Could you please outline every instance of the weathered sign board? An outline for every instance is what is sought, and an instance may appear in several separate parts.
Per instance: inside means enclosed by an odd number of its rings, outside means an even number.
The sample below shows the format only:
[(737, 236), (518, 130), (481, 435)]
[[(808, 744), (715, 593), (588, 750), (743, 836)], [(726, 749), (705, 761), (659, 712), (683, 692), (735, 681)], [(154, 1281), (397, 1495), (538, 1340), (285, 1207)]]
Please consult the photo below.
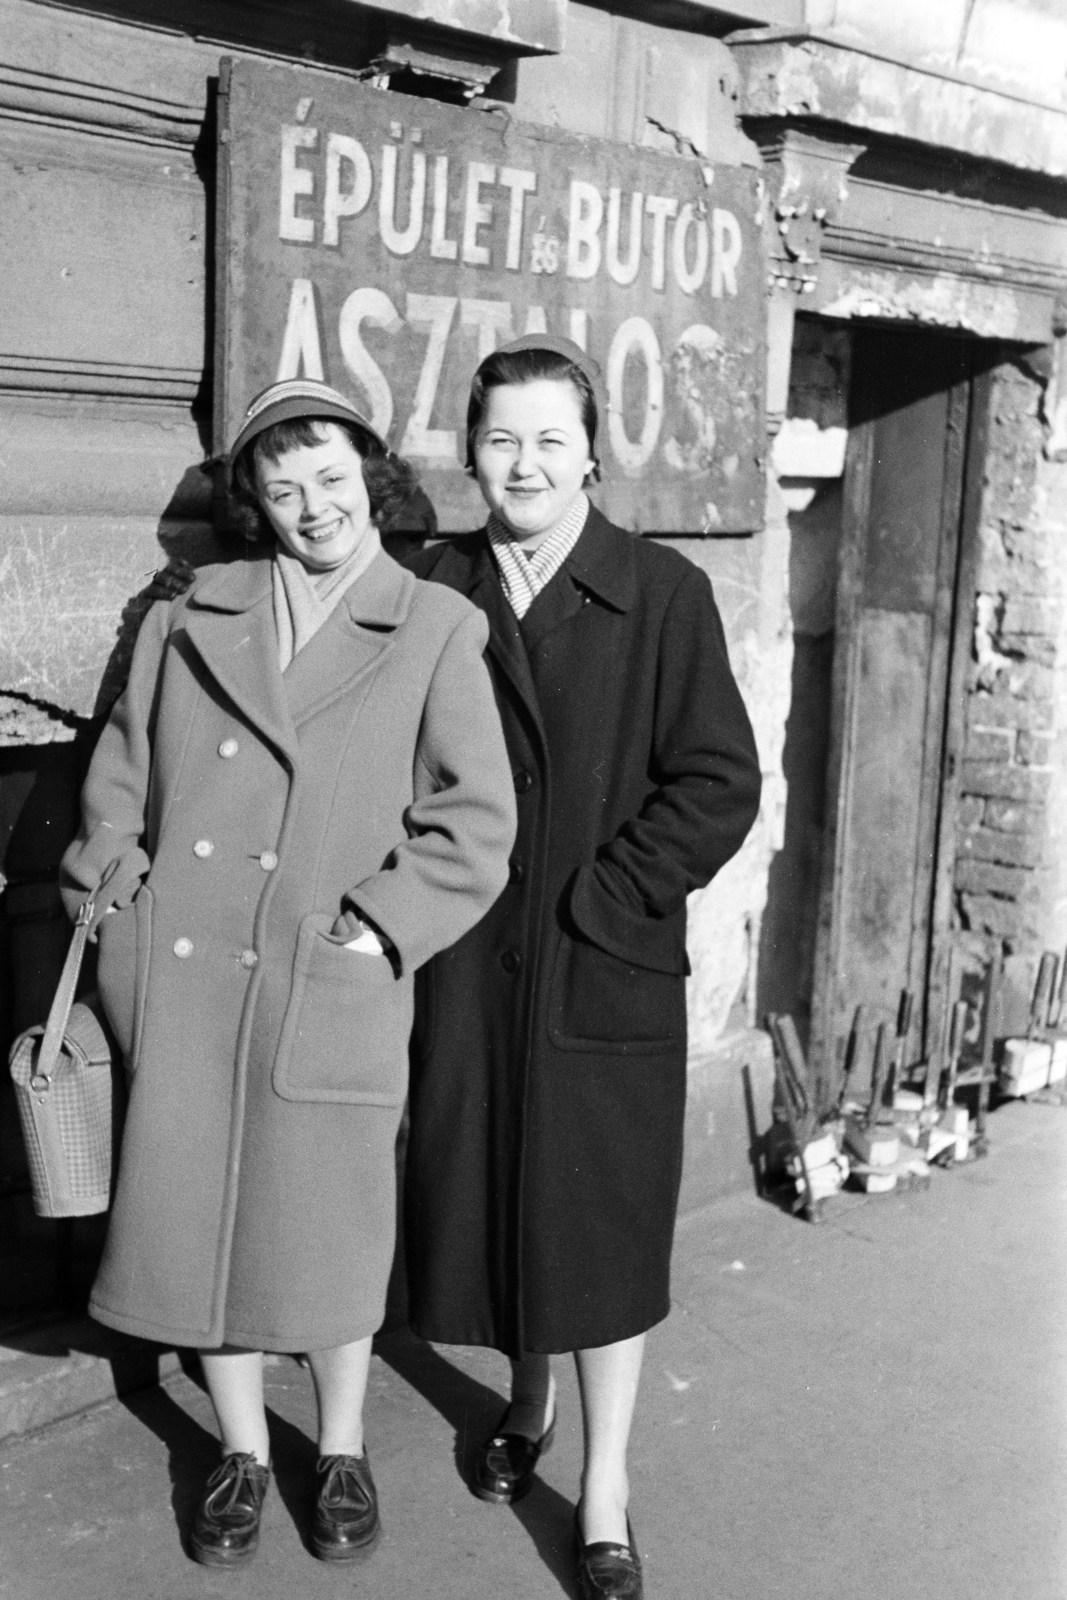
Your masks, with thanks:
[(353, 395), (398, 452), (414, 461), (444, 529), (474, 528), (485, 518), (477, 488), (464, 473), (466, 404), (471, 374), (484, 355), (514, 336), (544, 329), (577, 339), (602, 366), (611, 402), (601, 450), (604, 479), (595, 498), (617, 523), (641, 532), (735, 534), (759, 527), (763, 508), (764, 286), (755, 173), (519, 122), (501, 111), (483, 113), (384, 91), (319, 71), (238, 59), (223, 66), (220, 102), (219, 342), (216, 354), (216, 444), (224, 449), (251, 397), (279, 377), (316, 376)]

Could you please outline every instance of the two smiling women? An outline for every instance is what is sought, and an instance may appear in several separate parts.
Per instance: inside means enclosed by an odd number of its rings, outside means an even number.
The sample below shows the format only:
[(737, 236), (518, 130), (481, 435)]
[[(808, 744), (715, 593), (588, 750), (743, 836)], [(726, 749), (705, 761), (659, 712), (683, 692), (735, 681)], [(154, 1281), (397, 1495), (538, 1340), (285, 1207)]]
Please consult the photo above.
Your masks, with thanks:
[(533, 334), (488, 357), (473, 377), (467, 458), (490, 513), (479, 533), (434, 542), (402, 571), (381, 551), (375, 523), (412, 480), (346, 398), (314, 382), (276, 384), (253, 402), (231, 453), (234, 480), (265, 536), (247, 559), (202, 571), (189, 595), (152, 610), (141, 632), (129, 685), (102, 738), (85, 787), (83, 830), (65, 860), (71, 911), (116, 858), (101, 935), (100, 989), (135, 1076), (112, 1224), (91, 1308), (105, 1323), (201, 1351), (225, 1452), (196, 1516), (192, 1548), (202, 1561), (235, 1564), (254, 1550), (270, 1461), (262, 1395), (262, 1350), (309, 1351), (320, 1404), (320, 1474), (313, 1546), (324, 1559), (345, 1559), (368, 1546), (379, 1526), (361, 1419), (371, 1335), (380, 1322), (394, 1233), (393, 1143), (412, 1061), (406, 1215), (412, 1326), (430, 1340), (496, 1347), (512, 1359), (511, 1403), (477, 1456), (472, 1490), (486, 1501), (509, 1504), (526, 1493), (556, 1425), (551, 1353), (576, 1353), (586, 1447), (574, 1536), (584, 1600), (639, 1600), (642, 1570), (628, 1515), (627, 1447), (647, 1330), (666, 1315), (685, 1099), (685, 901), (737, 851), (757, 812), (760, 770), (708, 579), (690, 560), (611, 525), (590, 503), (605, 402), (598, 369), (572, 342)]

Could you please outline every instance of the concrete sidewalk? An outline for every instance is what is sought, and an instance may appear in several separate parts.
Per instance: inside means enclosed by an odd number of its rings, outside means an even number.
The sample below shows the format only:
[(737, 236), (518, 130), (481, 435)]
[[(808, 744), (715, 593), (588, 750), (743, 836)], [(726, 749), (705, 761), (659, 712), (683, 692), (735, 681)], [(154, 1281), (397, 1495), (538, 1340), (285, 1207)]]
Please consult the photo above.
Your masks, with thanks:
[[(651, 1600), (851, 1600), (1067, 1600), (1067, 1274), (1067, 1109), (1014, 1103), (995, 1113), (988, 1159), (935, 1177), (929, 1191), (889, 1197), (843, 1197), (816, 1228), (747, 1196), (721, 1202), (688, 1217), (678, 1229), (672, 1318), (652, 1335), (632, 1454), (633, 1510)], [(150, 1389), (0, 1447), (0, 1595), (9, 1600), (189, 1600), (220, 1595), (270, 1600), (349, 1594), (463, 1600), (573, 1595), (571, 1537), (581, 1435), (573, 1371), (561, 1360), (561, 1427), (532, 1495), (514, 1510), (485, 1507), (464, 1488), (463, 1461), (500, 1413), (505, 1363), (481, 1351), (433, 1350), (394, 1333), (373, 1361), (367, 1436), (383, 1505), (384, 1541), (365, 1564), (335, 1572), (314, 1561), (303, 1545), (314, 1462), (312, 1397), (307, 1373), (285, 1358), (268, 1369), (277, 1474), (257, 1559), (232, 1575), (196, 1567), (183, 1553), (180, 1533), (216, 1455), (209, 1404), (197, 1382), (183, 1371)]]

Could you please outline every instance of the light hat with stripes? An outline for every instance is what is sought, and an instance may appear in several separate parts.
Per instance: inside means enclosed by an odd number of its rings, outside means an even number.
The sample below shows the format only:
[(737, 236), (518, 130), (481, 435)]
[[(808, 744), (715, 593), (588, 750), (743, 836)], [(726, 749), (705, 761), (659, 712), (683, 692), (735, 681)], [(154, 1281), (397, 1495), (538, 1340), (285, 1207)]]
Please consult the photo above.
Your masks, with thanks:
[(345, 395), (324, 383), (309, 379), (288, 379), (271, 385), (256, 395), (249, 405), (228, 455), (228, 464), (231, 471), (240, 453), (256, 436), (278, 423), (304, 418), (341, 421), (358, 426), (381, 446), (383, 452), (388, 453), (386, 442), (371, 423)]

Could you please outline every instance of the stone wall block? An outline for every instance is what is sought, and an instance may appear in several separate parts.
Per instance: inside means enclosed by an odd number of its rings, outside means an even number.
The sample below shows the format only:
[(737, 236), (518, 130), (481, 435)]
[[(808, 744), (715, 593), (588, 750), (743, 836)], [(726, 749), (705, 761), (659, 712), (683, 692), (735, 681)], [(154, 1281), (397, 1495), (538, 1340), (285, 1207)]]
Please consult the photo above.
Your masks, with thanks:
[(967, 711), (968, 726), (973, 729), (999, 729), (1040, 733), (1048, 732), (1053, 727), (1053, 706), (1051, 701), (1020, 698), (1004, 693), (992, 693), (978, 691), (969, 696)]
[(1055, 630), (1058, 608), (1052, 600), (1025, 595), (1006, 598), (1002, 620), (1002, 627), (1005, 633), (1025, 635), (1052, 635)]
[(1050, 734), (1037, 734), (1027, 731), (1020, 731), (1017, 736), (1015, 753), (1017, 762), (1034, 767), (1051, 767), (1054, 744)]
[(962, 791), (967, 793), (1040, 804), (1048, 794), (1050, 774), (1039, 770), (1014, 766), (995, 761), (965, 760), (962, 764)]
[(982, 761), (1011, 762), (1017, 737), (1013, 729), (1005, 728), (984, 729), (972, 727), (968, 731), (966, 746), (966, 754), (969, 759)]
[(1043, 813), (1040, 807), (1023, 804), (1009, 800), (991, 798), (984, 801), (984, 820), (987, 827), (1009, 833), (1039, 833), (1043, 825)]
[(961, 835), (959, 842), (960, 857), (964, 860), (986, 861), (1010, 867), (1034, 869), (1044, 863), (1044, 850), (1041, 838), (1035, 831), (1020, 833), (1006, 832), (991, 828), (979, 827), (970, 829)]
[(972, 795), (966, 795), (961, 797), (957, 810), (957, 818), (959, 826), (964, 831), (972, 829), (981, 824), (983, 820), (987, 803), (983, 797)]
[(1024, 895), (1028, 886), (1026, 869), (987, 861), (963, 858), (956, 862), (956, 888), (964, 892), (976, 895), (995, 895), (1010, 899), (1017, 899)]
[(1042, 635), (1015, 633), (1001, 630), (998, 640), (1001, 649), (1011, 659), (1042, 665), (1050, 668), (1055, 665), (1056, 647), (1054, 639)]
[(961, 922), (964, 929), (990, 937), (1002, 939), (1012, 939), (1023, 933), (1027, 921), (1025, 909), (1014, 901), (996, 897), (961, 893), (958, 897), (958, 908)]
[(1021, 698), (1026, 697), (1038, 700), (1052, 701), (1054, 694), (1054, 673), (1050, 666), (1034, 661), (1017, 661), (1006, 658), (991, 676), (991, 681), (985, 686)]

